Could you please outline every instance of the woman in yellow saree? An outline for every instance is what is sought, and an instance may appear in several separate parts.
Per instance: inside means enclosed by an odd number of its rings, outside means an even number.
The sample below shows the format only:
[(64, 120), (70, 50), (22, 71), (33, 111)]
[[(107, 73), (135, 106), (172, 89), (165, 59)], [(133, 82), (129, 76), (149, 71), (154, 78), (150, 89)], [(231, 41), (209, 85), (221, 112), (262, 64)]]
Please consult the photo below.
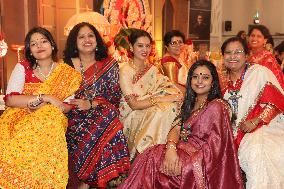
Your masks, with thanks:
[(128, 140), (128, 144), (131, 160), (134, 159), (137, 153), (141, 153), (150, 146), (158, 144), (164, 144), (168, 133), (172, 127), (172, 123), (179, 112), (180, 103), (183, 98), (181, 91), (165, 76), (161, 74), (155, 66), (147, 63), (147, 61), (151, 48), (152, 37), (146, 31), (140, 30), (136, 30), (131, 33), (129, 40), (133, 49), (133, 60), (124, 64), (120, 69), (120, 85), (123, 95), (120, 106), (120, 118), (124, 126), (124, 133)]
[(63, 101), (68, 97), (72, 95), (79, 87), (81, 80), (81, 74), (66, 64), (56, 62), (57, 47), (50, 33), (44, 28), (37, 27), (32, 29), (27, 35), (25, 41), (25, 52), (26, 60), (16, 64), (9, 81), (5, 98), (5, 102), (8, 107), (0, 118), (0, 188), (8, 189), (13, 188), (65, 188), (68, 180), (68, 156), (67, 147), (65, 139), (65, 133), (67, 125), (67, 119), (64, 114), (72, 107)]

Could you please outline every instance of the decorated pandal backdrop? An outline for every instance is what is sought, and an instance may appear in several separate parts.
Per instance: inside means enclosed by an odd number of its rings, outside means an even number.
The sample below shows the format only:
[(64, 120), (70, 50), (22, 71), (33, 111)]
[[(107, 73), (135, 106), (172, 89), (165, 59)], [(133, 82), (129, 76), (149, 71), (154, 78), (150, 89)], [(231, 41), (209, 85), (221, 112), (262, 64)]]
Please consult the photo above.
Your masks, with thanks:
[[(76, 14), (69, 19), (64, 29), (64, 34), (67, 36), (73, 26), (82, 21), (88, 22), (94, 25), (98, 30), (100, 32), (109, 48), (110, 54), (121, 63), (127, 62), (129, 57), (129, 46), (127, 37), (128, 37), (133, 29), (141, 29), (145, 30), (151, 34), (153, 34), (152, 22), (153, 17), (150, 11), (149, 2), (148, 0), (104, 0), (101, 9), (101, 13), (95, 12), (85, 12)], [(220, 52), (211, 53), (209, 50), (210, 30), (210, 16), (211, 0), (206, 0), (205, 4), (196, 2), (191, 4), (190, 12), (192, 12), (189, 25), (190, 29), (190, 39), (186, 40), (183, 50), (180, 56), (181, 61), (185, 63), (189, 68), (193, 62), (199, 59), (211, 59), (219, 68), (220, 61), (221, 59)], [(193, 18), (198, 16), (199, 12), (206, 16), (206, 27), (204, 29), (205, 34), (198, 36), (199, 32), (197, 33), (193, 30), (194, 26)], [(149, 62), (160, 68), (160, 58), (154, 41), (152, 51), (149, 58)], [(161, 53), (163, 51), (159, 49)]]

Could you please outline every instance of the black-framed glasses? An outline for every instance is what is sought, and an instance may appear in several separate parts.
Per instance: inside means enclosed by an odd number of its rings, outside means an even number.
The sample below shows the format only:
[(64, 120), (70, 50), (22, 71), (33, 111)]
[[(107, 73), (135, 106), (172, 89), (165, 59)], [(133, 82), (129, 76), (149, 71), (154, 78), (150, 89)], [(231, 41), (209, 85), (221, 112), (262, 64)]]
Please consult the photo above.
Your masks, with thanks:
[(232, 51), (226, 51), (225, 50), (224, 55), (234, 55), (238, 56), (244, 53), (244, 50), (236, 50)]

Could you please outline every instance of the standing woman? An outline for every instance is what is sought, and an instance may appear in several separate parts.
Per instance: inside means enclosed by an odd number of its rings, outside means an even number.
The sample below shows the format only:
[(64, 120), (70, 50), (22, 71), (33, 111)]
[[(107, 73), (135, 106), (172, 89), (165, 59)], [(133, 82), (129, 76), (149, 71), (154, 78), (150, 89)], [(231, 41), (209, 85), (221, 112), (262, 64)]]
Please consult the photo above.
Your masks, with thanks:
[(268, 29), (263, 25), (254, 25), (249, 31), (248, 36), (249, 34), (249, 38), (248, 43), (249, 41), (250, 54), (247, 60), (249, 62), (255, 64), (259, 64), (266, 67), (272, 71), (279, 81), (279, 82), (282, 86), (283, 89), (284, 87), (284, 76), (281, 69), (280, 65), (278, 64), (276, 59), (274, 55), (269, 51), (265, 49), (266, 44), (271, 37), (271, 35)]
[(238, 148), (238, 152), (241, 168), (246, 174), (247, 181), (246, 186), (247, 189), (268, 189), (266, 188), (280, 189), (284, 188), (284, 114), (284, 91), (274, 74), (266, 67), (255, 64), (251, 64), (246, 60), (248, 49), (245, 43), (237, 37), (226, 39), (221, 48), (224, 59), (224, 63), (228, 73), (229, 81), (224, 90), (224, 97), (231, 105), (233, 112), (233, 127), (235, 142)]
[(185, 37), (183, 33), (177, 30), (173, 30), (168, 32), (164, 35), (163, 41), (165, 46), (166, 52), (165, 54), (161, 60), (162, 68), (164, 73), (171, 81), (175, 83), (178, 88), (184, 92), (185, 92), (185, 87), (187, 76), (188, 70), (189, 68), (183, 62), (179, 61), (180, 57), (181, 52), (182, 54), (182, 49), (184, 45)]
[(67, 119), (64, 114), (72, 107), (62, 101), (72, 95), (79, 87), (81, 80), (81, 74), (66, 64), (57, 62), (57, 46), (52, 36), (48, 30), (40, 27), (37, 27), (30, 30), (26, 36), (25, 41), (25, 60), (16, 64), (9, 81), (5, 98), (7, 109), (0, 118), (0, 188), (66, 188), (68, 177), (68, 154), (65, 133), (67, 126)]
[[(94, 26), (88, 23), (83, 22), (74, 26), (67, 39), (66, 46), (64, 53), (64, 61), (80, 72), (83, 78), (80, 89), (75, 95), (75, 99), (70, 101), (74, 106), (68, 115), (69, 123), (66, 135), (69, 153), (70, 173), (69, 188), (81, 188), (98, 187), (103, 188), (107, 187), (108, 182), (126, 172), (130, 168), (129, 155), (125, 138), (122, 130), (123, 126), (119, 119), (119, 111), (118, 109), (121, 96), (121, 92), (119, 84), (119, 68), (117, 62), (112, 58), (108, 57), (107, 48), (98, 32)], [(79, 186), (73, 183), (74, 180), (80, 182)]]
[(120, 84), (123, 94), (123, 96), (120, 107), (120, 117), (124, 126), (124, 132), (128, 139), (128, 143), (131, 160), (139, 153), (142, 153), (145, 149), (153, 145), (165, 143), (167, 135), (171, 128), (171, 124), (179, 112), (179, 102), (183, 100), (183, 96), (176, 86), (165, 76), (159, 73), (158, 69), (153, 65), (148, 62), (148, 58), (151, 51), (151, 45), (152, 39), (149, 33), (143, 30), (134, 30), (129, 37), (129, 41), (133, 50), (133, 58), (122, 66), (120, 70)]

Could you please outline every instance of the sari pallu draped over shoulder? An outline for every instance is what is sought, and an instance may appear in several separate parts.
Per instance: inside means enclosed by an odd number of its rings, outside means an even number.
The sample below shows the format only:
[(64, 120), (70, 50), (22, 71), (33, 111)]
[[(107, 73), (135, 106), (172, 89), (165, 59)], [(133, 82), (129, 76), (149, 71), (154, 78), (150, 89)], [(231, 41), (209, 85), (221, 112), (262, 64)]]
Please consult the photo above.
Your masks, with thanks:
[[(247, 179), (246, 188), (275, 188), (277, 189), (284, 188), (284, 118), (283, 114), (284, 110), (284, 94), (282, 85), (273, 73), (273, 72), (264, 66), (255, 64), (248, 68), (241, 86), (239, 90), (239, 95), (242, 97), (238, 99), (238, 105), (236, 127), (234, 127), (235, 139), (236, 143), (239, 148), (238, 150), (241, 168), (245, 171)], [(249, 133), (245, 133), (240, 130), (239, 125), (243, 122), (258, 117), (267, 105), (271, 105), (278, 110), (278, 114), (266, 124), (262, 120), (254, 131)], [(224, 96), (225, 99), (230, 99), (230, 92), (227, 90)]]
[[(15, 188), (65, 188), (68, 180), (68, 157), (67, 146), (65, 138), (65, 133), (67, 126), (67, 119), (60, 109), (51, 104), (47, 104), (33, 112), (29, 112), (24, 108), (8, 108), (0, 118), (0, 188), (10, 189)], [(47, 80), (42, 83), (31, 83), (26, 78), (23, 94), (28, 95), (48, 94), (53, 95), (63, 101), (66, 98), (72, 95), (79, 87), (81, 81), (81, 77), (80, 73), (64, 63), (59, 63)], [(27, 68), (28, 62), (21, 62), (25, 67), (26, 77), (31, 77), (32, 70)]]
[[(78, 179), (88, 184), (93, 187), (106, 187), (107, 183), (114, 178), (119, 176), (119, 174), (124, 173), (130, 168), (129, 155), (126, 142), (122, 130), (123, 126), (119, 120), (119, 112), (118, 107), (121, 96), (121, 92), (118, 80), (119, 67), (116, 61), (110, 57), (102, 61), (97, 61), (94, 66), (85, 71), (85, 79), (91, 81), (85, 85), (82, 84), (80, 90), (76, 93), (75, 97), (79, 99), (89, 99), (97, 101), (98, 105), (94, 108), (84, 111), (74, 108), (68, 113), (69, 124), (66, 135), (69, 153), (71, 161), (74, 163), (74, 171)], [(96, 80), (92, 79), (94, 76), (94, 72), (96, 75)]]
[(236, 189), (242, 189), (243, 185), (237, 156), (237, 151), (234, 145), (234, 141), (232, 131), (230, 124), (230, 119), (228, 110), (228, 106), (223, 100), (214, 100), (198, 112), (194, 113), (185, 123), (185, 128), (189, 129), (190, 126), (191, 133), (188, 138), (188, 142), (180, 141), (177, 145), (177, 152), (182, 164), (182, 171), (180, 176), (169, 176), (160, 172), (160, 168), (164, 160), (166, 146), (162, 144), (151, 147), (141, 154), (137, 156), (132, 166), (128, 178), (117, 188), (122, 189), (178, 189), (202, 189), (206, 188), (215, 189), (221, 189), (225, 188)]
[(120, 119), (124, 126), (123, 130), (128, 140), (128, 145), (130, 153), (130, 158), (133, 159), (137, 153), (142, 153), (147, 148), (153, 145), (160, 144), (165, 144), (167, 136), (172, 127), (172, 123), (179, 113), (180, 104), (177, 102), (169, 102), (157, 103), (149, 108), (132, 110), (128, 104), (128, 99), (135, 97), (139, 100), (149, 99), (151, 97), (157, 97), (172, 94), (179, 94), (180, 92), (170, 80), (165, 76), (159, 73), (158, 69), (153, 65), (148, 65), (142, 72), (138, 72), (132, 67), (130, 63), (126, 63), (120, 69), (120, 85), (123, 93), (123, 97), (120, 104)]

